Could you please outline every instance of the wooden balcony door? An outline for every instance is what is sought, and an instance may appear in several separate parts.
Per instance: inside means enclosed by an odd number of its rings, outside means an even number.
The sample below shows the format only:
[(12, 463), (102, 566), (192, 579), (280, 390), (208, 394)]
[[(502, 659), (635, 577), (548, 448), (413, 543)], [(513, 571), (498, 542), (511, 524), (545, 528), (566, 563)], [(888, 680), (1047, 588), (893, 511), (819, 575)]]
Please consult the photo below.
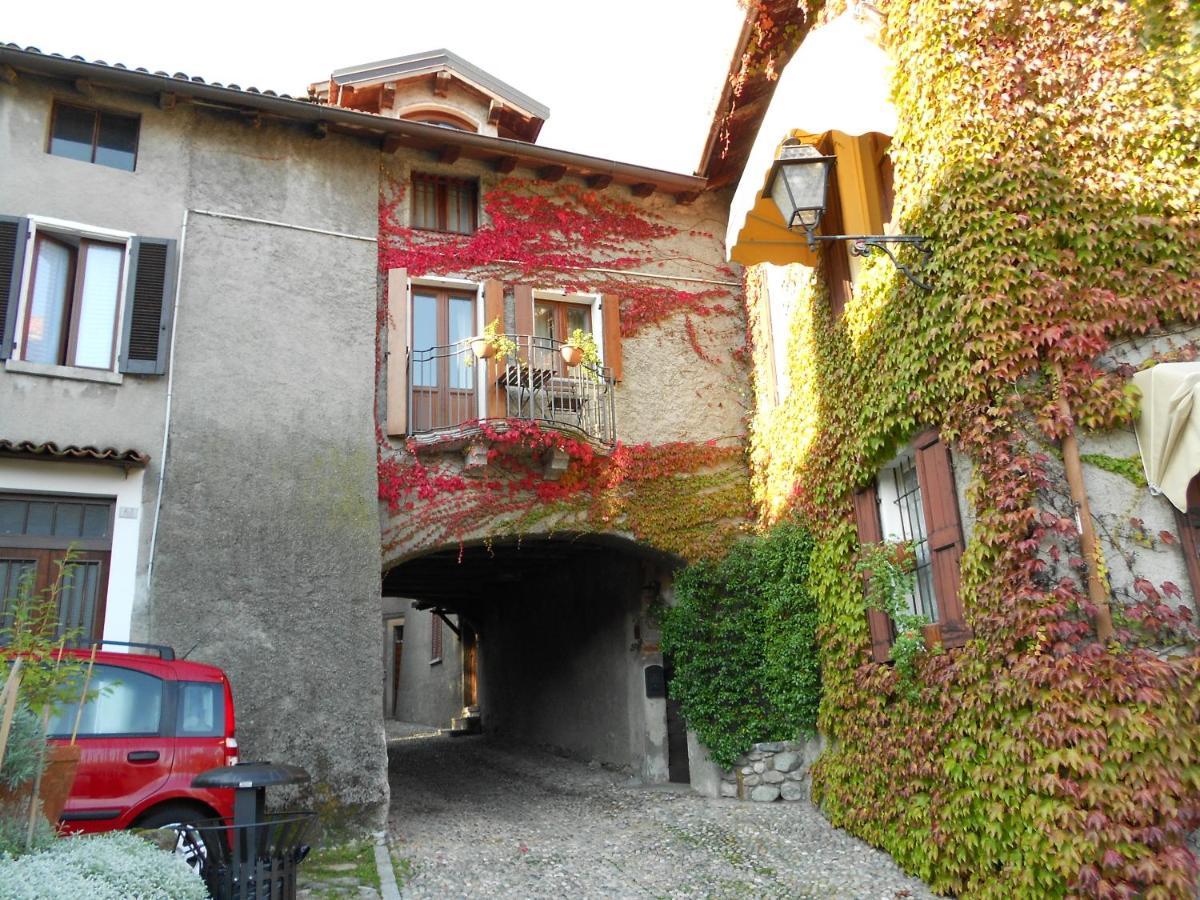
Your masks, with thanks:
[(585, 304), (561, 301), (536, 300), (534, 309), (533, 367), (547, 370), (561, 376), (569, 373), (554, 342), (565, 342), (576, 328), (592, 334), (591, 308)]
[(455, 426), (477, 418), (476, 368), (466, 364), (471, 349), (466, 341), (476, 333), (476, 298), (472, 295), (414, 286), (412, 298), (412, 426), (414, 431), (426, 431)]

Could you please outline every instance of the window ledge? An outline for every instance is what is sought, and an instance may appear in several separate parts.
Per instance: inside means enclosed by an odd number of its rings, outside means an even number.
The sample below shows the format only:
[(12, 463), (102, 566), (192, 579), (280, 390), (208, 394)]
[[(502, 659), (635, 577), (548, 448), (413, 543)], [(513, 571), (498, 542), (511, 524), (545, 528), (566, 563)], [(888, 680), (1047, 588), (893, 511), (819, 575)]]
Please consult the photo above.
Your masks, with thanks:
[(19, 360), (10, 359), (5, 361), (5, 371), (45, 377), (95, 382), (119, 385), (123, 383), (123, 374), (119, 372), (79, 367), (38, 364)]

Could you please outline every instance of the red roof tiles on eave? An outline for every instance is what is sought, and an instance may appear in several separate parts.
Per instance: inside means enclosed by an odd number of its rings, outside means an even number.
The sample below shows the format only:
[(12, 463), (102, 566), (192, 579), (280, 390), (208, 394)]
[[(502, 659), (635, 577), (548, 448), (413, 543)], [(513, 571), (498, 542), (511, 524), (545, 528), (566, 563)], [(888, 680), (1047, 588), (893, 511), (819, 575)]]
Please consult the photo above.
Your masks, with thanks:
[(0, 457), (30, 458), (57, 461), (84, 461), (99, 462), (124, 466), (145, 466), (150, 460), (149, 455), (135, 449), (119, 450), (110, 447), (102, 449), (92, 446), (69, 445), (61, 447), (52, 442), (13, 441), (0, 438)]

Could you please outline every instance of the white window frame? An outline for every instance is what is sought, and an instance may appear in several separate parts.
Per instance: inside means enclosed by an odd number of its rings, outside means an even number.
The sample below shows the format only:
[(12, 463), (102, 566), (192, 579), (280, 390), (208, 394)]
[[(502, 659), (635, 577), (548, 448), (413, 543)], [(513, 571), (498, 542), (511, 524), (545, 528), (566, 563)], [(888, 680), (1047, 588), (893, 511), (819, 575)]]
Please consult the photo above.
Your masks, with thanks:
[[(10, 358), (5, 361), (5, 370), (29, 374), (61, 377), (120, 384), (124, 380), (119, 368), (132, 242), (135, 234), (77, 222), (41, 216), (28, 215), (29, 224), (19, 289), (13, 350)], [(112, 244), (124, 244), (124, 253), (115, 314), (112, 362), (108, 369), (67, 365), (53, 365), (29, 362), (23, 359), (26, 342), (26, 322), (28, 306), (32, 302), (31, 291), (36, 242), (38, 234), (43, 232), (50, 235), (65, 234), (81, 239), (90, 239)]]
[(534, 304), (539, 300), (574, 303), (588, 306), (591, 311), (592, 332), (596, 343), (600, 364), (604, 366), (604, 344), (603, 321), (601, 310), (602, 295), (589, 293), (568, 293), (564, 290), (558, 289), (540, 289), (536, 288), (532, 291)]
[[(905, 462), (912, 466), (917, 475), (917, 508), (920, 519), (920, 528), (925, 540), (925, 552), (929, 554), (928, 525), (925, 521), (924, 500), (925, 485), (921, 483), (920, 471), (916, 464), (916, 452), (912, 446), (906, 446), (886, 465), (880, 469), (876, 476), (876, 485), (881, 535), (885, 542), (907, 542), (913, 539), (913, 535), (906, 535), (896, 484), (895, 473)], [(933, 621), (938, 622), (941, 616), (936, 589), (930, 571), (928, 589), (933, 611)], [(928, 613), (921, 609), (919, 585), (915, 584), (909, 599), (910, 610), (916, 613)]]

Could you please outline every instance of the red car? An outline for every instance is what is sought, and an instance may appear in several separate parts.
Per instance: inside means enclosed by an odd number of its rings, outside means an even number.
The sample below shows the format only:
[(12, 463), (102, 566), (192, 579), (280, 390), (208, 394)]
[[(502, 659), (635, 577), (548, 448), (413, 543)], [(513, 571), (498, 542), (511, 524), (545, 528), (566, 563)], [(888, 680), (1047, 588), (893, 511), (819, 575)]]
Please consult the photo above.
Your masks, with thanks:
[[(53, 743), (67, 743), (78, 719), (77, 743), (82, 750), (77, 775), (60, 821), (70, 831), (96, 832), (135, 827), (149, 828), (216, 818), (232, 819), (233, 790), (192, 788), (192, 777), (206, 770), (238, 762), (233, 697), (225, 672), (215, 666), (176, 659), (172, 649), (161, 645), (103, 643), (128, 647), (130, 652), (97, 651), (89, 687), (96, 692), (79, 714), (78, 704), (64, 708), (50, 724), (49, 734)], [(71, 655), (86, 662), (91, 650), (72, 650)]]

